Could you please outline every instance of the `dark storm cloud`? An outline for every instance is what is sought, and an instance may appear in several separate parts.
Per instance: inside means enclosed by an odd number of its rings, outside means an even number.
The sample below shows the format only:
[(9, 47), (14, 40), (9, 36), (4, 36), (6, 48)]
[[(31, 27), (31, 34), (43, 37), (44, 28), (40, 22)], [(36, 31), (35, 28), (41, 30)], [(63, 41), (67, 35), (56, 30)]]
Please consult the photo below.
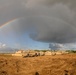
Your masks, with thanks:
[(30, 33), (30, 37), (34, 40), (45, 42), (60, 43), (71, 43), (76, 42), (76, 20), (75, 22), (76, 18), (76, 4), (75, 6), (76, 0), (66, 0), (68, 1), (64, 0), (0, 0), (0, 25), (1, 25), (6, 22), (15, 18), (18, 18), (19, 20), (17, 25), (16, 26), (14, 25), (10, 26), (14, 29), (14, 32), (19, 34), (20, 36), (25, 33), (26, 28)]
[(51, 43), (50, 45), (49, 43), (49, 48), (56, 50), (60, 50), (61, 49), (62, 50), (63, 48), (63, 50), (67, 48), (62, 44), (56, 43)]
[[(45, 7), (40, 8), (39, 10), (41, 10), (41, 11), (35, 11), (35, 14), (37, 12), (38, 14), (34, 16), (31, 17), (30, 15), (30, 18), (27, 20), (30, 20), (30, 24), (34, 25), (34, 27), (36, 27), (38, 31), (37, 30), (37, 34), (32, 36), (31, 34), (31, 37), (35, 40), (46, 42), (62, 43), (68, 43), (75, 42), (76, 41), (75, 36), (76, 38), (76, 32), (75, 34), (76, 30), (76, 25), (74, 23), (76, 22), (74, 21), (75, 17), (74, 19), (75, 15), (74, 12), (71, 11), (70, 8), (68, 8), (65, 4), (64, 6), (61, 2), (60, 4), (56, 4), (54, 5), (49, 8), (44, 9)], [(36, 9), (34, 10), (38, 10), (39, 9)]]

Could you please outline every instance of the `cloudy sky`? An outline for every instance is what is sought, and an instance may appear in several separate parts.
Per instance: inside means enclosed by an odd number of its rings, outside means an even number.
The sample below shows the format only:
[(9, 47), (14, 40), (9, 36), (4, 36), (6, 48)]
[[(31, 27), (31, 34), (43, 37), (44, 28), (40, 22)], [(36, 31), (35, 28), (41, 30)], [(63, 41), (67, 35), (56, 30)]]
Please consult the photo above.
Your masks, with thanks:
[(0, 43), (3, 44), (2, 47), (6, 46), (14, 48), (31, 49), (49, 49), (47, 48), (56, 49), (76, 49), (76, 17), (76, 0), (44, 0), (0, 0)]

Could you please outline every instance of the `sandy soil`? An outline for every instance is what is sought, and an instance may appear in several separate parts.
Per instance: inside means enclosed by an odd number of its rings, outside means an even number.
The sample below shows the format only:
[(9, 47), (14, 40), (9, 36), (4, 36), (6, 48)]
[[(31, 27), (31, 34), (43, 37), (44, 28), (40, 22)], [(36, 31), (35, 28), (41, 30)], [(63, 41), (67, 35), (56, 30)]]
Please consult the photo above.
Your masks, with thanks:
[(45, 56), (33, 57), (29, 57), (25, 58), (19, 57), (5, 56), (0, 56), (0, 75), (76, 75), (76, 54), (68, 54), (66, 55), (61, 55), (49, 56)]

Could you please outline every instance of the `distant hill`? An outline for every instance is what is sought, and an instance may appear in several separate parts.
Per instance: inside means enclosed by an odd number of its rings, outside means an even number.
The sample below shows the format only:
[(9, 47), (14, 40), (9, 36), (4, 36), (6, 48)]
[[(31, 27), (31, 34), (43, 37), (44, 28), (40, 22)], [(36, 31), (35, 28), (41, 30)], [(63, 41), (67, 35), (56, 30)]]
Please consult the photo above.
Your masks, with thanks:
[(0, 48), (0, 53), (13, 53), (17, 51), (19, 49), (16, 49), (8, 47), (2, 47), (4, 48)]

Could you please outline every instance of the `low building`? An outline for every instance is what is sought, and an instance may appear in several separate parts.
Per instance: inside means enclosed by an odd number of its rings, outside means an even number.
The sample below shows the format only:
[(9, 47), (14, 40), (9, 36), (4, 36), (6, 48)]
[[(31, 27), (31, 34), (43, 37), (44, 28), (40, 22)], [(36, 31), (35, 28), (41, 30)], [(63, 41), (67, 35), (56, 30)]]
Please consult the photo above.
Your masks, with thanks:
[(47, 52), (46, 50), (45, 55), (52, 55), (52, 52), (48, 51)]
[(62, 51), (58, 51), (57, 50), (56, 55), (60, 55), (67, 54), (70, 52)]
[(23, 56), (25, 52), (24, 50), (20, 50), (18, 51), (11, 55), (14, 56)]
[(54, 52), (47, 51), (46, 50), (45, 55), (56, 55), (56, 53)]
[(25, 50), (20, 50), (11, 55), (14, 56), (20, 56), (29, 57), (38, 56), (38, 52), (37, 52), (33, 50), (23, 51)]

